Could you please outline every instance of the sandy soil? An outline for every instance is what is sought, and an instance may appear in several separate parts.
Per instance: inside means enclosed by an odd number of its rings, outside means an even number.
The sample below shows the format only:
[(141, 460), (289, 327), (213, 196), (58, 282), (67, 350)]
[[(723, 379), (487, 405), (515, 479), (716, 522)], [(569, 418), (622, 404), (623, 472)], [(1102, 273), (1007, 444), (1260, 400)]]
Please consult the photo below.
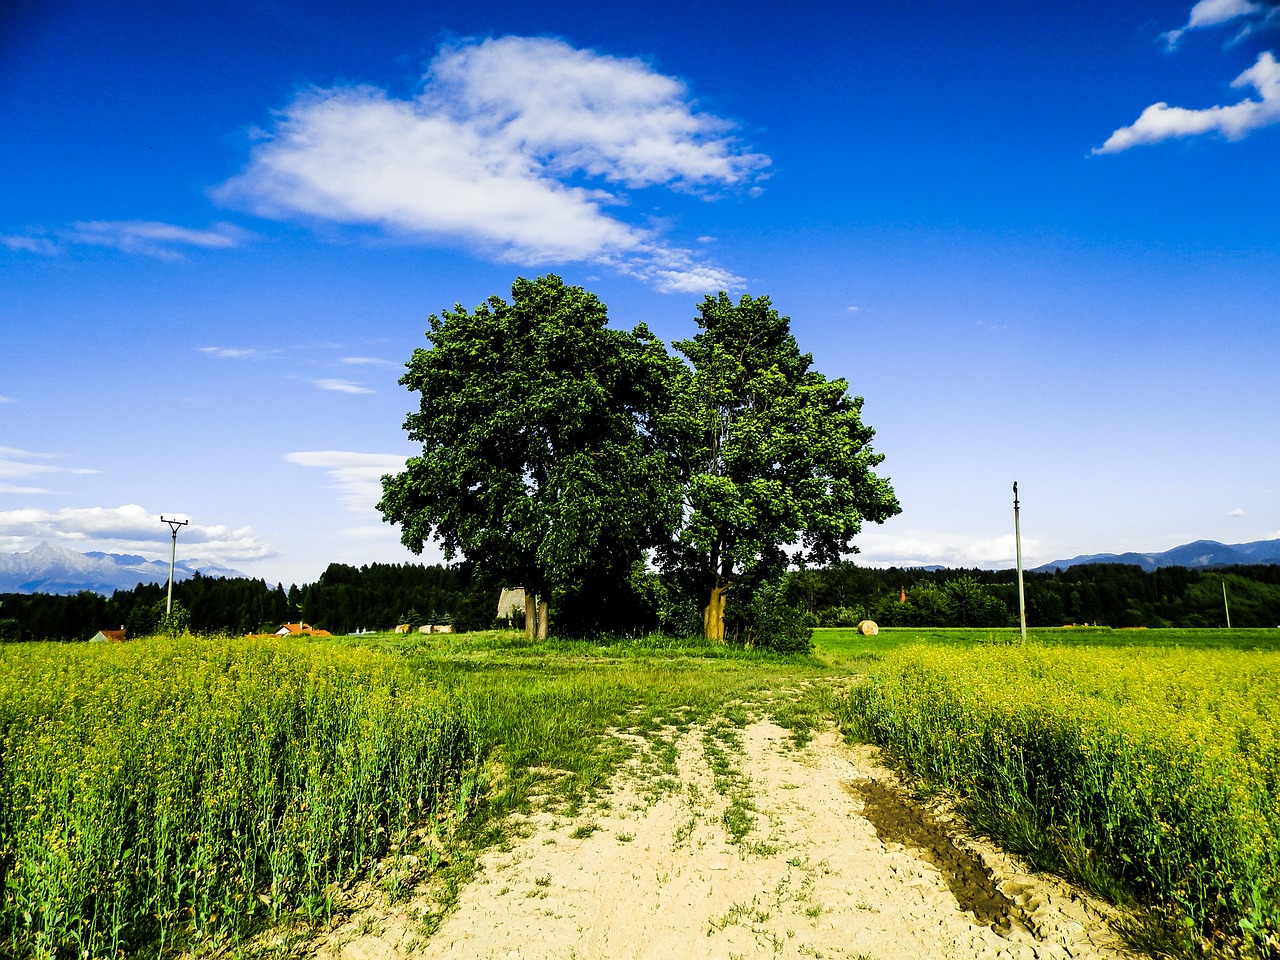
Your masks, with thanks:
[(750, 831), (735, 845), (725, 815), (733, 790), (719, 793), (701, 729), (679, 738), (678, 776), (660, 776), (642, 763), (618, 778), (608, 798), (574, 820), (543, 813), (526, 821), (518, 841), (485, 855), (476, 878), (460, 895), (456, 908), (429, 938), (415, 919), (423, 906), (412, 899), (392, 909), (374, 904), (357, 911), (316, 946), (318, 957), (357, 960), (407, 957), (620, 960), (695, 958), (1027, 958), (1112, 958), (1129, 956), (1110, 927), (1111, 912), (1061, 881), (1031, 874), (993, 847), (964, 837), (955, 823), (908, 800), (891, 772), (877, 765), (871, 748), (848, 748), (829, 730), (803, 748), (795, 748), (786, 731), (766, 720), (747, 727), (730, 759), (737, 767), (737, 786), (755, 801)]

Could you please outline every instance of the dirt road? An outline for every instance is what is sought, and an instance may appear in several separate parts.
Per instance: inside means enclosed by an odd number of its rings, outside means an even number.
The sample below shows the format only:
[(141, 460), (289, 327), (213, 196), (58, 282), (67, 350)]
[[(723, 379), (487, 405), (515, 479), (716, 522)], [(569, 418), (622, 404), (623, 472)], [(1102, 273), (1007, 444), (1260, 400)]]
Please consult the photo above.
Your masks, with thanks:
[(997, 849), (964, 838), (954, 826), (909, 801), (891, 772), (876, 765), (871, 748), (849, 748), (830, 730), (798, 749), (777, 725), (765, 720), (734, 731), (694, 729), (672, 739), (678, 759), (663, 773), (641, 762), (617, 779), (607, 799), (573, 819), (543, 813), (532, 818), (509, 848), (486, 853), (476, 879), (461, 892), (456, 908), (430, 937), (423, 934), (413, 899), (390, 912), (376, 905), (357, 912), (318, 945), (318, 956), (354, 960), (394, 957), (545, 960), (679, 960), (683, 958), (870, 958), (882, 960), (929, 958), (1114, 958), (1127, 956), (1102, 907), (1058, 880), (1030, 875)]

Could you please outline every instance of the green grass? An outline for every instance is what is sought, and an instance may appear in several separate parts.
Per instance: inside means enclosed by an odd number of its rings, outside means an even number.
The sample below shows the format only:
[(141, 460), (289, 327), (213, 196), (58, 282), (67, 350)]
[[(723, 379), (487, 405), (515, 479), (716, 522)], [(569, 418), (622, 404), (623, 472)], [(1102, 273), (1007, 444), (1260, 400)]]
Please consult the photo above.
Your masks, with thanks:
[[(1043, 644), (1086, 647), (1099, 646), (1122, 647), (1183, 647), (1199, 649), (1280, 650), (1280, 628), (1242, 628), (1229, 630), (1222, 628), (1117, 629), (1109, 627), (1028, 628), (1028, 640)], [(877, 636), (865, 637), (853, 628), (816, 628), (814, 635), (815, 648), (825, 659), (843, 662), (868, 659), (903, 646), (919, 643), (964, 647), (1014, 644), (1020, 642), (1019, 628), (943, 628), (881, 627)]]
[[(395, 650), (431, 689), (464, 698), (475, 707), (478, 737), (506, 772), (506, 779), (489, 802), (505, 810), (526, 808), (531, 790), (552, 790), (561, 803), (573, 807), (594, 794), (634, 748), (604, 734), (613, 729), (644, 734), (661, 756), (673, 747), (659, 735), (667, 725), (680, 729), (733, 710), (735, 701), (765, 703), (779, 690), (794, 691), (801, 682), (832, 671), (809, 656), (782, 657), (749, 652), (696, 640), (675, 641), (652, 637), (611, 643), (529, 642), (520, 634), (496, 632), (464, 635), (442, 644), (426, 640), (377, 641), (380, 646)], [(805, 731), (821, 719), (814, 711), (788, 714), (788, 724)]]

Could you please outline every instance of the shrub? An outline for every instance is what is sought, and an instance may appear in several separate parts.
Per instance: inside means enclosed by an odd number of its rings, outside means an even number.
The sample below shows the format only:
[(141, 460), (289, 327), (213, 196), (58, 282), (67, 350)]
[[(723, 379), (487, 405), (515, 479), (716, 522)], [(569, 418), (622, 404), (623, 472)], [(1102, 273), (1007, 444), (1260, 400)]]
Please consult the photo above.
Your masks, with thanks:
[(812, 646), (812, 626), (810, 615), (801, 608), (789, 605), (785, 600), (781, 587), (776, 584), (767, 584), (756, 589), (748, 601), (742, 604), (731, 604), (727, 613), (726, 633), (746, 647), (785, 653), (808, 652)]

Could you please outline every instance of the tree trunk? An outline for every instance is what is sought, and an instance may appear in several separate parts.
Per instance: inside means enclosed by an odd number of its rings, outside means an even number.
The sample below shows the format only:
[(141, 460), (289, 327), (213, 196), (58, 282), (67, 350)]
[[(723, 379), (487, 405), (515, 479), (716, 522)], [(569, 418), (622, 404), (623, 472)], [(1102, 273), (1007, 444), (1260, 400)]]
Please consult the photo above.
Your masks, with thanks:
[(534, 639), (538, 618), (538, 607), (536, 597), (526, 590), (525, 597), (525, 632), (526, 638), (530, 640)]
[(537, 605), (538, 613), (538, 623), (537, 638), (544, 641), (547, 637), (549, 612), (549, 603), (545, 600), (540, 600)]
[(724, 610), (725, 612), (727, 586), (716, 585), (712, 588), (709, 603), (704, 609), (704, 635), (705, 639), (723, 643), (725, 639)]

